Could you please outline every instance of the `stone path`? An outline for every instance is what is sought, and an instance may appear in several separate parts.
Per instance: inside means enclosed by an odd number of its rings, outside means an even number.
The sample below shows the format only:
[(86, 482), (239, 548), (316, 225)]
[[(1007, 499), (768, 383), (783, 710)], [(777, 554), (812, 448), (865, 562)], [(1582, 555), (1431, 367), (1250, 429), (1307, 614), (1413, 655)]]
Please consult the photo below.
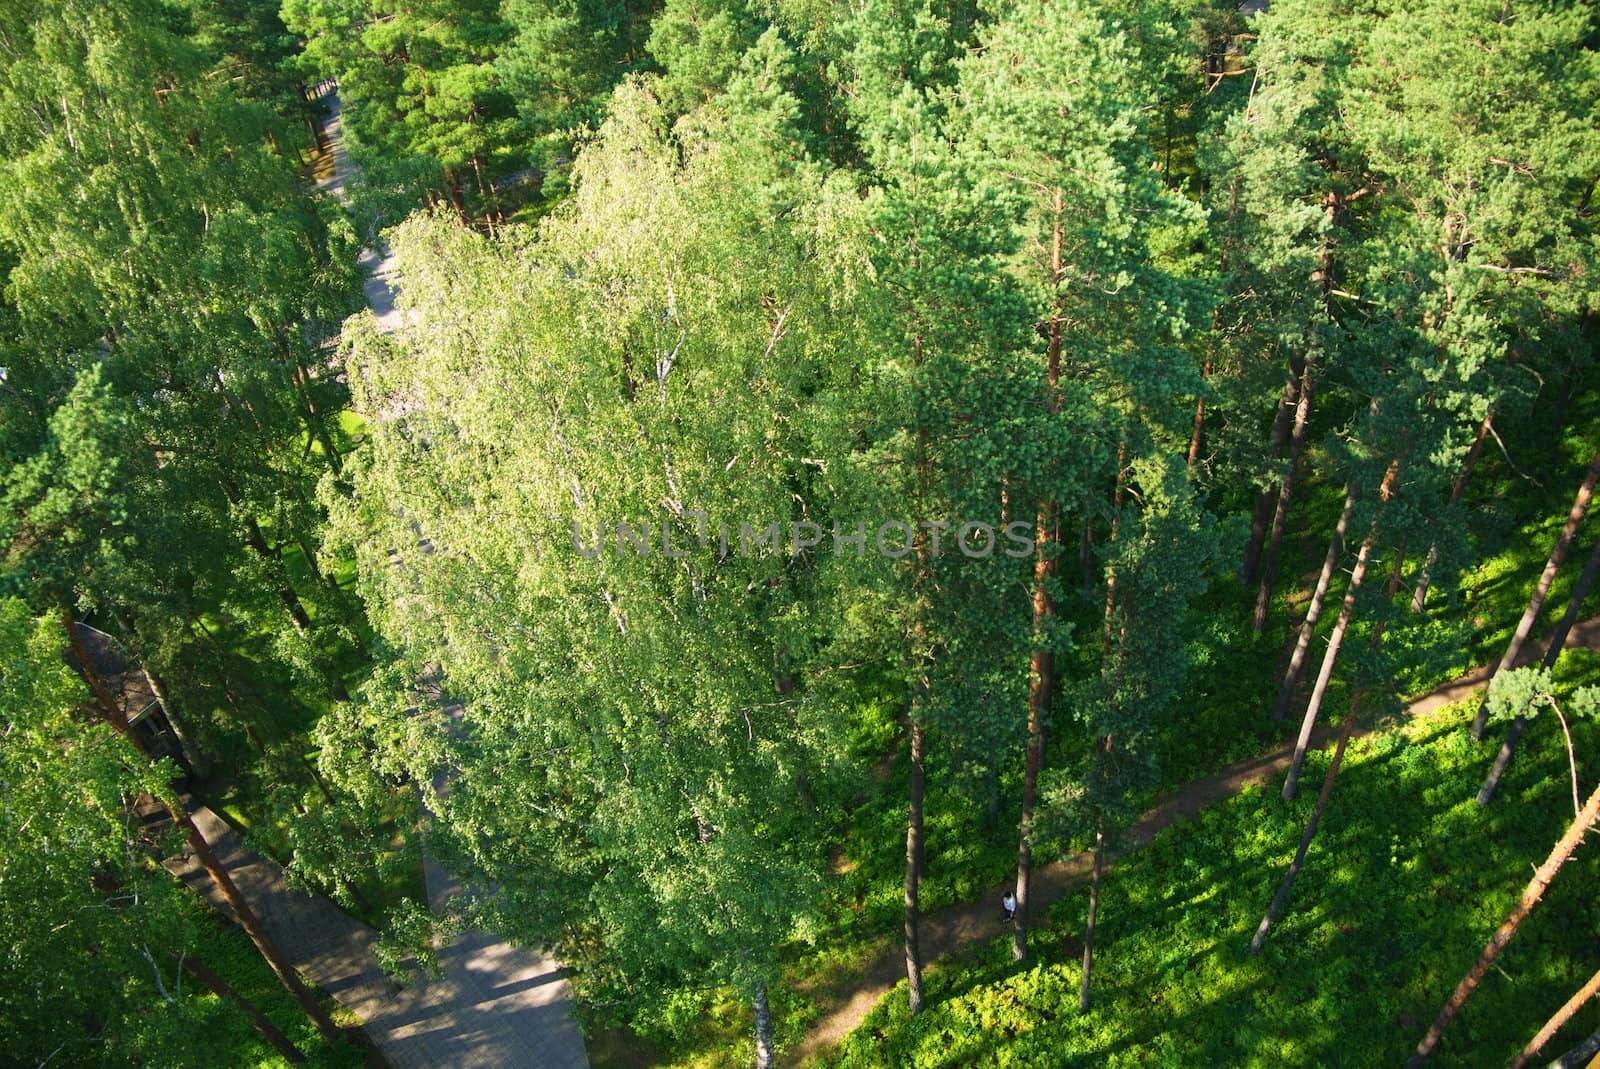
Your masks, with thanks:
[[(557, 963), (483, 933), (463, 932), (438, 951), (441, 976), (422, 976), (399, 988), (376, 963), (377, 933), (324, 898), (290, 888), (276, 863), (245, 848), (236, 832), (208, 808), (190, 805), (193, 820), (265, 927), (299, 973), (362, 1019), (365, 1030), (392, 1069), (451, 1067), (485, 1069), (587, 1069), (588, 1062), (581, 1034), (570, 1013), (570, 989)], [(399, 326), (392, 285), (393, 264), (386, 248), (380, 254), (368, 248), (362, 254), (367, 300), (383, 330)], [(328, 155), (318, 173), (318, 189), (341, 197), (351, 168), (343, 146), (341, 107), (337, 95), (329, 94)], [(227, 916), (230, 911), (199, 863), (186, 852), (165, 864)], [(430, 908), (439, 913), (462, 887), (451, 875), (425, 856), (424, 875)]]
[[(300, 974), (364, 1020), (364, 1029), (392, 1069), (427, 1069), (431, 1067), (532, 1067), (536, 1069), (586, 1069), (588, 1064), (579, 1030), (569, 1015), (567, 983), (553, 963), (481, 933), (464, 933), (439, 950), (440, 977), (423, 976), (400, 988), (379, 968), (375, 954), (378, 933), (322, 897), (289, 888), (277, 864), (244, 847), (237, 832), (206, 807), (190, 805), (193, 821), (272, 937)], [(164, 864), (227, 917), (229, 909), (198, 861), (186, 851)], [(428, 861), (425, 872), (430, 905), (438, 909), (459, 886), (439, 867)], [(164, 814), (146, 819), (165, 821)]]
[[(1139, 848), (1180, 819), (1192, 819), (1202, 810), (1286, 769), (1294, 752), (1293, 738), (1269, 753), (1228, 766), (1215, 775), (1188, 784), (1144, 814), (1125, 835), (1122, 855)], [(780, 1062), (793, 1066), (809, 1065), (852, 1031), (905, 975), (903, 950), (898, 944), (869, 967), (852, 996), (827, 1011), (796, 1047), (784, 1052)], [(1012, 882), (991, 889), (975, 902), (954, 905), (922, 917), (918, 933), (924, 966), (972, 944), (1005, 934), (998, 917), (998, 902)], [(1044, 918), (1047, 906), (1090, 875), (1091, 854), (1084, 852), (1035, 869), (1030, 886), (1032, 917)], [(1479, 690), (1488, 679), (1493, 666), (1481, 666), (1411, 702), (1406, 708), (1407, 721), (1435, 715)], [(1565, 641), (1564, 648), (1600, 649), (1600, 616), (1575, 624)], [(1542, 656), (1548, 639), (1529, 644), (1518, 663), (1527, 665)], [(1336, 733), (1324, 723), (1313, 733), (1312, 746), (1321, 749)], [(1353, 734), (1358, 737), (1370, 734), (1372, 729), (1363, 727)], [(1035, 930), (1047, 927), (1036, 921)]]

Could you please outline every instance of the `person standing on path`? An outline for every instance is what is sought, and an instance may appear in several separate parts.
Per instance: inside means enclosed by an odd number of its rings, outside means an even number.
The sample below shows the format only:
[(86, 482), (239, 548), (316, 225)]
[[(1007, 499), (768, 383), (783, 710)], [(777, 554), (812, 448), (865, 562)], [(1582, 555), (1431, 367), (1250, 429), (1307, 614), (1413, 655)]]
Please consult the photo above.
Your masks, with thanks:
[(1001, 905), (1002, 909), (1002, 919), (1007, 922), (1014, 922), (1017, 904), (1014, 891), (1007, 891), (1003, 896)]

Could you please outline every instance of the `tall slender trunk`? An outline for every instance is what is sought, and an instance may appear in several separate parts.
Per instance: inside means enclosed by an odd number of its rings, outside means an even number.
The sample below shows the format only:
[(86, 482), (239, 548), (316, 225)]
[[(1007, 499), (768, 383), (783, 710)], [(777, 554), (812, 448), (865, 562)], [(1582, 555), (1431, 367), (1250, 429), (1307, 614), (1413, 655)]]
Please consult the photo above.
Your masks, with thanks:
[[(1349, 625), (1378, 533), (1377, 522), (1375, 517), (1368, 534), (1360, 547), (1351, 578), (1309, 699), (1281, 796), (1286, 801), (1292, 801), (1296, 792), (1300, 769)], [(1397, 550), (1387, 591), (1391, 600), (1396, 590), (1406, 550), (1403, 543)], [(1380, 501), (1388, 501), (1399, 464), (1397, 458), (1389, 466), (1379, 490)], [(1383, 630), (1382, 621), (1374, 631), (1373, 648), (1377, 649)]]
[(141, 671), (154, 696), (161, 706), (168, 723), (184, 753), (190, 771), (198, 778), (205, 779), (209, 773), (209, 761), (206, 754), (198, 745), (183, 716), (172, 702), (164, 683), (157, 675), (141, 664)]
[(1551, 1018), (1510, 1064), (1509, 1069), (1522, 1069), (1571, 1018), (1600, 991), (1600, 971), (1597, 971), (1584, 986), (1577, 991)]
[[(1493, 415), (1492, 411), (1481, 423), (1453, 487), (1449, 501), (1451, 506), (1458, 504), (1481, 452)], [(1432, 573), (1437, 561), (1438, 549), (1435, 545), (1430, 547), (1413, 593), (1411, 608), (1412, 612), (1420, 612), (1424, 608), (1426, 596), (1432, 581)]]
[(1103, 869), (1104, 821), (1103, 815), (1097, 821), (1092, 866), (1089, 901), (1086, 918), (1080, 982), (1079, 1003), (1079, 1013), (1088, 1011), (1090, 1004), (1090, 987), (1093, 957), (1095, 931)]
[[(1187, 453), (1186, 466), (1191, 475), (1203, 445), (1203, 430), (1206, 407), (1206, 398), (1203, 392), (1197, 400), (1190, 441)], [(1212, 370), (1212, 360), (1208, 353), (1201, 367), (1202, 384), (1208, 383)]]
[[(1080, 982), (1079, 1012), (1086, 1012), (1089, 1006), (1095, 930), (1097, 919), (1102, 878), (1105, 841), (1105, 813), (1103, 807), (1096, 815), (1096, 822), (1089, 901), (1087, 910)], [(1126, 655), (1126, 621), (1118, 629), (1118, 640), (1114, 656), (1108, 649), (1103, 651), (1101, 671), (1109, 700), (1113, 704), (1120, 699)], [(1114, 742), (1113, 733), (1109, 732), (1096, 740), (1099, 752), (1098, 789), (1104, 789), (1111, 776), (1110, 763)], [(1105, 633), (1108, 639), (1114, 618), (1115, 603), (1108, 600), (1105, 612)]]
[[(1027, 913), (1031, 880), (1031, 846), (1038, 777), (1043, 763), (1054, 670), (1052, 651), (1045, 649), (1035, 649), (1032, 660), (1029, 701), (1028, 730), (1020, 824), (1018, 868), (1015, 891), (1016, 907), (1013, 920), (1013, 956), (1016, 961), (1025, 960), (1027, 953)], [(1037, 621), (1039, 600), (1049, 598), (1041, 587), (1035, 595)], [(1040, 641), (1036, 627), (1036, 642)]]
[(246, 518), (245, 523), (245, 542), (268, 567), (276, 582), (274, 592), (289, 614), (297, 630), (304, 634), (311, 629), (311, 621), (298, 596), (285, 578), (278, 574), (282, 566), (282, 561), (270, 548), (255, 518)]
[(755, 1065), (757, 1069), (770, 1069), (774, 1066), (775, 1052), (771, 1015), (765, 985), (757, 980), (752, 991), (752, 1006), (756, 1036)]
[[(193, 854), (200, 862), (259, 952), (283, 985), (325, 1037), (338, 1040), (340, 1032), (285, 959), (260, 922), (185, 810), (163, 797), (161, 803), (174, 823), (183, 833)], [(139, 736), (132, 728), (118, 704), (97, 675), (78, 635), (75, 619), (70, 609), (63, 607), (63, 621), (74, 656), (83, 672), (104, 720), (142, 754), (148, 755)]]
[[(1252, 518), (1251, 532), (1239, 573), (1241, 583), (1248, 584), (1255, 581), (1270, 519), (1273, 511), (1274, 489), (1270, 485), (1258, 495)], [(1290, 428), (1292, 416), (1296, 408), (1297, 379), (1292, 367), (1283, 385), (1269, 438), (1269, 453), (1275, 459), (1282, 457)]]
[(183, 831), (190, 848), (207, 872), (243, 928), (281, 983), (325, 1037), (331, 1039), (340, 1039), (340, 1032), (261, 925), (259, 920), (186, 811), (163, 801), (175, 824)]
[[(1316, 803), (1289, 870), (1270, 904), (1252, 940), (1250, 951), (1252, 955), (1259, 953), (1270, 930), (1280, 915), (1317, 831), (1326, 808), (1349, 741), (1357, 724), (1367, 689), (1362, 685), (1352, 695), (1349, 710)], [(1387, 595), (1391, 602), (1398, 588), (1403, 560), (1396, 558), (1387, 586)], [(1387, 620), (1380, 617), (1369, 643), (1369, 649), (1376, 650), (1381, 644)]]
[[(1584, 601), (1600, 567), (1600, 542), (1597, 542), (1569, 598), (1567, 608), (1550, 637), (1540, 666), (1545, 669), (1553, 668), (1565, 646), (1566, 640), (1580, 613)], [(1508, 727), (1505, 738), (1488, 775), (1476, 798), (1478, 807), (1484, 807), (1492, 800), (1527, 723), (1526, 717), (1518, 714)]]
[(1344, 507), (1329, 544), (1322, 568), (1288, 665), (1280, 682), (1279, 692), (1271, 713), (1273, 720), (1282, 720), (1288, 709), (1295, 688), (1299, 681), (1317, 622), (1323, 609), (1329, 587), (1343, 549), (1344, 538), (1357, 496), (1353, 485), (1347, 486)]
[(1285, 474), (1279, 489), (1270, 527), (1264, 562), (1261, 569), (1253, 620), (1253, 634), (1260, 635), (1265, 627), (1282, 553), (1282, 542), (1296, 474), (1304, 451), (1313, 390), (1312, 369), (1310, 361), (1303, 361)]
[(908, 980), (908, 999), (910, 1014), (915, 1015), (921, 1011), (924, 1003), (919, 940), (919, 883), (922, 870), (924, 845), (923, 840), (924, 752), (924, 730), (919, 720), (913, 719), (911, 725), (911, 759), (904, 899), (904, 922), (905, 956)]
[[(1121, 513), (1125, 497), (1125, 480), (1127, 441), (1125, 434), (1119, 443), (1116, 478), (1113, 493), (1111, 526), (1107, 545), (1113, 552), (1119, 538)], [(1117, 581), (1115, 563), (1108, 563), (1106, 578), (1106, 590), (1101, 641), (1102, 659), (1108, 656), (1117, 590)]]
[(297, 532), (294, 537), (295, 544), (300, 550), (308, 570), (316, 582), (325, 586), (334, 593), (338, 593), (339, 587), (322, 570), (318, 564), (316, 552), (310, 545), (302, 534)]
[(1352, 617), (1359, 590), (1369, 565), (1371, 551), (1376, 539), (1376, 531), (1368, 535), (1360, 547), (1348, 588), (1322, 660), (1316, 680), (1305, 711), (1293, 754), (1282, 791), (1283, 801), (1292, 801), (1296, 794), (1300, 770), (1342, 645), (1342, 641)]
[[(1033, 648), (1031, 652), (1027, 726), (1028, 733), (1019, 832), (1019, 848), (1013, 924), (1013, 956), (1017, 961), (1027, 958), (1027, 914), (1031, 876), (1031, 845), (1038, 779), (1044, 759), (1054, 680), (1053, 622), (1055, 614), (1053, 591), (1059, 570), (1059, 534), (1056, 502), (1048, 497), (1039, 504), (1037, 522), (1038, 547), (1034, 570), (1033, 613)], [(1058, 300), (1050, 319), (1046, 369), (1047, 411), (1053, 415), (1059, 411), (1058, 387), (1062, 341), (1062, 319)], [(1052, 285), (1058, 287), (1062, 273), (1062, 193), (1058, 188), (1054, 198), (1055, 222), (1052, 241)]]
[(1443, 1032), (1486, 974), (1523, 921), (1536, 905), (1551, 882), (1600, 814), (1600, 787), (1597, 787), (1544, 862), (1536, 871), (1516, 904), (1488, 942), (1477, 960), (1446, 1001), (1435, 1020), (1407, 1063), (1407, 1069), (1417, 1069), (1433, 1052)]
[(181, 965), (207, 988), (220, 997), (231, 1001), (249, 1017), (255, 1027), (273, 1048), (291, 1064), (304, 1064), (306, 1057), (256, 1005), (233, 988), (200, 959), (187, 955), (180, 958)]
[[(1532, 596), (1502, 657), (1487, 682), (1492, 684), (1494, 675), (1514, 665), (1533, 629), (1555, 576), (1564, 559), (1592, 497), (1596, 482), (1600, 477), (1600, 451), (1597, 451), (1589, 464), (1566, 521), (1536, 585)], [(1471, 736), (1475, 742), (1482, 738), (1488, 715), (1487, 696), (1481, 702), (1471, 728)]]
[(1091, 596), (1095, 585), (1093, 543), (1094, 539), (1094, 524), (1091, 511), (1086, 510), (1081, 532), (1078, 557), (1083, 594), (1087, 600)]
[(1254, 955), (1259, 953), (1269, 932), (1280, 915), (1324, 815), (1336, 777), (1358, 718), (1359, 709), (1364, 699), (1364, 688), (1352, 696), (1351, 708), (1344, 724), (1315, 806), (1303, 834), (1289, 870), (1277, 891), (1251, 942), (1250, 953)]

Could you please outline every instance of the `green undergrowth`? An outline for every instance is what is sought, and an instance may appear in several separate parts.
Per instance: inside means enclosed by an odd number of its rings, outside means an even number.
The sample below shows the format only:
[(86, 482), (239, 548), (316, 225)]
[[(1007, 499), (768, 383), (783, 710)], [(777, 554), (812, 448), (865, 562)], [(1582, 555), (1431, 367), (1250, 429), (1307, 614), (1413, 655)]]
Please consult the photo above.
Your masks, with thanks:
[[(1465, 734), (1470, 705), (1443, 716), (1353, 742), (1324, 821), (1284, 915), (1258, 959), (1247, 954), (1250, 937), (1287, 866), (1328, 763), (1325, 752), (1311, 755), (1301, 798), (1286, 806), (1271, 782), (1211, 808), (1118, 862), (1104, 883), (1091, 1011), (1078, 1014), (1079, 949), (1087, 895), (1073, 893), (1051, 908), (1051, 927), (1026, 965), (1012, 963), (1006, 941), (997, 940), (929, 975), (930, 1007), (915, 1019), (906, 1018), (903, 984), (868, 1017), (828, 1062), (837, 1069), (881, 1067), (1176, 1065), (1284, 1066), (1290, 1065), (1389, 1066), (1400, 1064), (1573, 816), (1564, 748), (1553, 722), (1534, 723), (1495, 803), (1481, 811), (1472, 800), (1492, 756), (1492, 744), (1474, 745)], [(1600, 862), (1592, 845), (1570, 862), (1445, 1037), (1439, 1065), (1502, 1065), (1586, 978), (1597, 951), (1600, 905), (1593, 892)], [(1584, 783), (1600, 771), (1600, 730), (1585, 723), (1576, 732)], [(1553, 1054), (1600, 1027), (1600, 1007), (1590, 1006), (1549, 1047)], [(1568, 678), (1593, 678), (1600, 663), (1585, 655), (1562, 667)]]
[[(317, 1069), (352, 1069), (377, 1063), (375, 1054), (359, 1030), (337, 1042), (323, 1038), (292, 997), (288, 994), (241, 930), (206, 911), (195, 901), (196, 950), (202, 961), (265, 1014), (307, 1058), (306, 1064)], [(248, 1069), (285, 1066), (289, 1063), (270, 1046), (239, 1007), (208, 992), (198, 996), (206, 1011), (206, 1028), (189, 1033), (183, 1046), (195, 1059), (184, 1064)], [(360, 1022), (326, 996), (319, 996), (337, 1024), (351, 1029)], [(185, 993), (193, 992), (199, 983), (187, 975), (183, 979)]]

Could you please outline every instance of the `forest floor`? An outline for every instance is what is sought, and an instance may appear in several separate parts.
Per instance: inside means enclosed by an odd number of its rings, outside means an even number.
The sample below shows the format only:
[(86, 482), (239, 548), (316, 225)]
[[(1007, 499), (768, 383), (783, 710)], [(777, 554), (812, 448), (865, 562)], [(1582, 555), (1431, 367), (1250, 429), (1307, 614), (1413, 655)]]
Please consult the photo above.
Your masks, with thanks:
[[(1132, 853), (1179, 820), (1192, 819), (1205, 808), (1232, 797), (1286, 769), (1294, 753), (1293, 737), (1268, 753), (1230, 765), (1214, 775), (1190, 782), (1146, 812), (1126, 833), (1120, 854)], [(898, 943), (870, 964), (846, 999), (826, 1009), (798, 1045), (783, 1053), (782, 1063), (793, 1066), (811, 1065), (857, 1027), (905, 975), (904, 949)], [(1000, 897), (1015, 884), (1012, 880), (990, 889), (976, 901), (954, 905), (920, 917), (919, 942), (924, 966), (1004, 934), (1008, 929), (999, 912)], [(1030, 886), (1030, 914), (1037, 919), (1030, 929), (1036, 935), (1050, 930), (1044, 920), (1049, 905), (1089, 876), (1092, 856), (1087, 850), (1034, 869)], [(1492, 666), (1478, 667), (1408, 703), (1404, 719), (1414, 721), (1434, 716), (1477, 692), (1490, 677)], [(1600, 619), (1597, 615), (1574, 626), (1563, 647), (1600, 650)], [(1542, 656), (1547, 642), (1543, 640), (1526, 648), (1518, 664), (1529, 664)], [(1312, 747), (1321, 748), (1335, 733), (1331, 726), (1322, 723), (1312, 737)], [(1382, 721), (1376, 728), (1361, 726), (1355, 734), (1362, 737), (1386, 726)]]

